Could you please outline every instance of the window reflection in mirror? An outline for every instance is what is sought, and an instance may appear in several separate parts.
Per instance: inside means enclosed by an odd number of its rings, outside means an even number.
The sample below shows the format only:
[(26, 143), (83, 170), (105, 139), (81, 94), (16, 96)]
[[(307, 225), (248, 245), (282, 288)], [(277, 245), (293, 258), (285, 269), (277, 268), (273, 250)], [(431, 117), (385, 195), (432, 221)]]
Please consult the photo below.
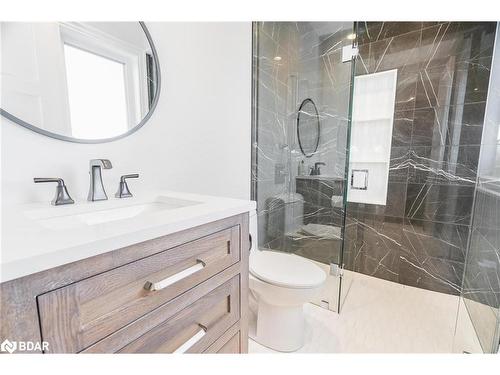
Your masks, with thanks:
[(2, 110), (15, 117), (33, 128), (66, 138), (92, 141), (113, 138), (125, 134), (140, 124), (154, 103), (158, 87), (156, 59), (145, 31), (139, 22), (62, 22), (40, 23), (1, 22), (2, 55), (1, 76), (3, 83), (1, 88)]
[[(65, 44), (64, 49), (70, 118), (72, 136), (79, 138), (106, 138), (126, 132), (128, 128), (127, 107), (125, 88), (125, 77), (123, 64)], [(99, 113), (100, 120), (95, 122), (95, 113)], [(87, 97), (88, 92), (93, 92), (93, 95)], [(104, 122), (107, 126), (101, 126)], [(90, 70), (91, 74), (87, 74)]]

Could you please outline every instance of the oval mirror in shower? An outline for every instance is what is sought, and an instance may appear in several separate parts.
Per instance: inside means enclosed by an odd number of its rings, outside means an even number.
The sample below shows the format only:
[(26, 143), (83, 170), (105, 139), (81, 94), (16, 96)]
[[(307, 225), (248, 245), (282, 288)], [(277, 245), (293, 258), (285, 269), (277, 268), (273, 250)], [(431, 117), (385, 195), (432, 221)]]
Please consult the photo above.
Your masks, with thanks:
[(297, 116), (297, 135), (299, 146), (304, 156), (311, 157), (318, 149), (320, 138), (320, 123), (318, 110), (313, 100), (307, 97), (300, 105)]
[(99, 143), (111, 141), (124, 137), (136, 131), (147, 122), (156, 107), (160, 91), (160, 71), (158, 59), (150, 33), (143, 22), (1, 22), (2, 48), (2, 65), (0, 71), (2, 80), (0, 114), (19, 125), (44, 135), (66, 141), (85, 143)]

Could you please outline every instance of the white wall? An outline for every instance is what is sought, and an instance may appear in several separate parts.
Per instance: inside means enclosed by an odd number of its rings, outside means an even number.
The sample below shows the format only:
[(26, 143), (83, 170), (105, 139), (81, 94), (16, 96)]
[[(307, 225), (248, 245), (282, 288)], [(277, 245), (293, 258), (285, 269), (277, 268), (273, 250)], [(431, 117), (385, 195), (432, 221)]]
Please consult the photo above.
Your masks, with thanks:
[(250, 195), (251, 89), (251, 23), (147, 23), (159, 54), (162, 76), (162, 90), (158, 106), (150, 121), (139, 131), (124, 139), (110, 143), (94, 145), (70, 143), (52, 139), (27, 130), (2, 118), (1, 123), (2, 205), (38, 201), (47, 202), (52, 199), (55, 187), (51, 184), (33, 184), (33, 177), (61, 177), (65, 179), (70, 193), (75, 199), (85, 199), (88, 191), (88, 161), (92, 158), (109, 158), (113, 164), (113, 169), (102, 171), (109, 197), (115, 194), (120, 174), (139, 172), (140, 180), (130, 182), (131, 191), (137, 194), (149, 189), (158, 188), (248, 199)]

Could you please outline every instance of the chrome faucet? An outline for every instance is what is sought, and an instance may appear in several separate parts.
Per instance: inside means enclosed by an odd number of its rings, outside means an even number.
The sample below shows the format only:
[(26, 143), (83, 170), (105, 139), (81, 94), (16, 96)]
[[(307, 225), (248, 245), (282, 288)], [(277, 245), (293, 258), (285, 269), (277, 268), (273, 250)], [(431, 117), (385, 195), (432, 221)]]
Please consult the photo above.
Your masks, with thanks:
[(57, 183), (56, 191), (55, 196), (51, 202), (51, 204), (55, 206), (69, 204), (73, 204), (74, 201), (69, 194), (63, 179), (59, 178), (34, 178), (34, 183), (42, 183), (53, 182)]
[(95, 201), (106, 200), (108, 199), (103, 183), (102, 178), (101, 169), (111, 169), (112, 165), (110, 161), (106, 159), (92, 159), (89, 164), (90, 184), (88, 197), (88, 201)]
[(127, 184), (126, 179), (133, 178), (139, 178), (139, 174), (135, 173), (136, 174), (130, 174), (121, 176), (118, 190), (115, 195), (116, 198), (124, 198), (131, 197), (133, 196), (129, 189)]

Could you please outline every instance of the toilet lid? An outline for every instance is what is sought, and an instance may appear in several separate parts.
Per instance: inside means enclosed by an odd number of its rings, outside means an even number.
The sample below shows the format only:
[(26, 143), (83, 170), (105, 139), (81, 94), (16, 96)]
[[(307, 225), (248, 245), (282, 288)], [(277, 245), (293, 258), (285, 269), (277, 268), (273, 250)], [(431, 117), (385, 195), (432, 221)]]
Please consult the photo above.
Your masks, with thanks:
[(261, 251), (257, 250), (250, 253), (250, 273), (257, 278), (265, 282), (279, 286), (290, 288), (304, 289), (317, 287), (324, 283), (326, 276), (324, 271), (309, 260), (292, 254), (288, 254), (270, 251)]

